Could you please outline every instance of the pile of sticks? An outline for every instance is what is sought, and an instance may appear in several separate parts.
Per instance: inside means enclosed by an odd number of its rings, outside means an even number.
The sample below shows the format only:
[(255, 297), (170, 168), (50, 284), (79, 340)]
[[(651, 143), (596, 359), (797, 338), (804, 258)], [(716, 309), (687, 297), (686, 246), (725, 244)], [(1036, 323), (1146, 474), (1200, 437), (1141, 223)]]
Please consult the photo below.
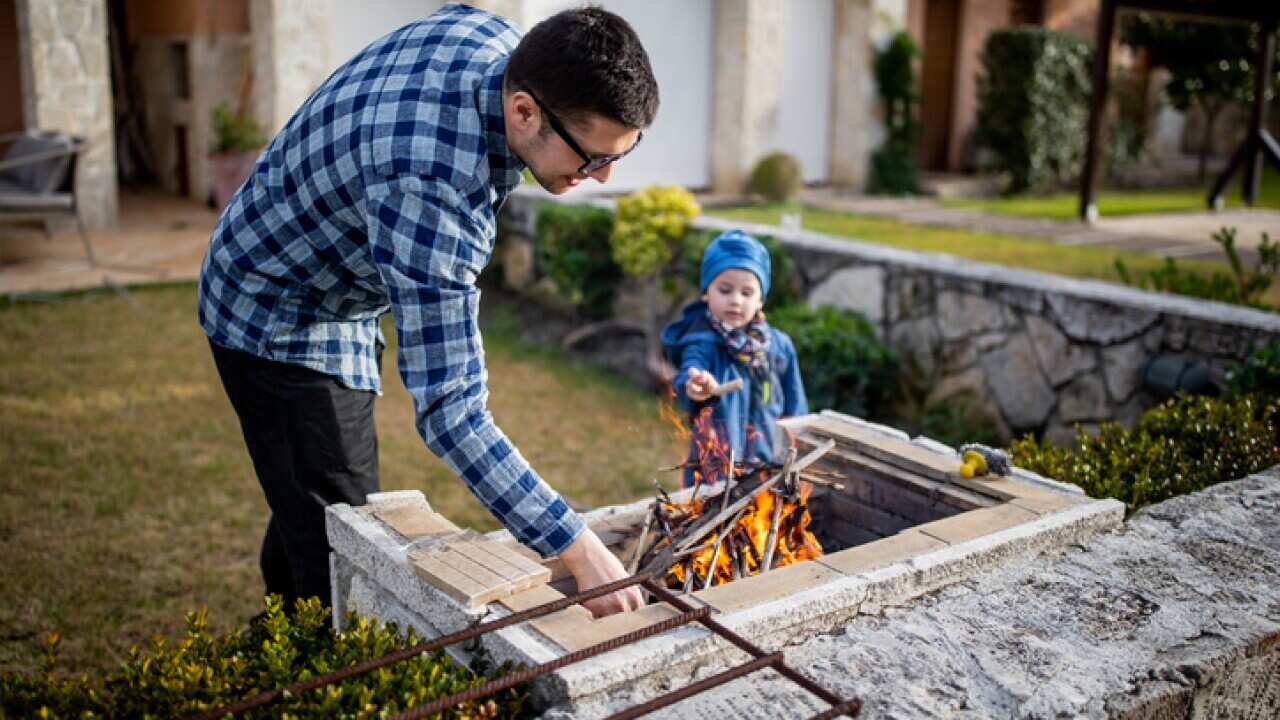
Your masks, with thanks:
[[(710, 587), (716, 580), (716, 569), (722, 553), (727, 554), (734, 579), (748, 575), (751, 567), (763, 573), (772, 567), (779, 535), (787, 533), (780, 522), (784, 501), (798, 499), (801, 474), (836, 445), (829, 439), (798, 460), (796, 450), (792, 448), (782, 466), (737, 467), (731, 455), (725, 481), (719, 484), (719, 492), (704, 498), (700, 505), (696, 501), (702, 485), (696, 486), (689, 502), (676, 504), (661, 488), (646, 520), (629, 562), (629, 572), (654, 572), (656, 577), (667, 577), (675, 565), (685, 562), (683, 590), (688, 591)], [(774, 492), (773, 515), (762, 558), (739, 522), (757, 498), (764, 492)], [(706, 577), (699, 577), (688, 559), (708, 549), (713, 552)], [(803, 481), (840, 487), (837, 483), (808, 472)]]

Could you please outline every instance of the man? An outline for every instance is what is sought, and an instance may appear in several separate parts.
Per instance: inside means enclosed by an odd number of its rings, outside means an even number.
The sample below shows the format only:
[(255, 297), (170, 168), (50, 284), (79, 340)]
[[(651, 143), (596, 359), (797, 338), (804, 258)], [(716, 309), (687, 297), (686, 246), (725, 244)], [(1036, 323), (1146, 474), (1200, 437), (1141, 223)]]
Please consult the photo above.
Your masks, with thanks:
[[(477, 321), (479, 292), (473, 283), (492, 253), (498, 210), (527, 167), (544, 188), (559, 195), (587, 179), (607, 182), (614, 162), (634, 148), (657, 112), (658, 91), (645, 50), (626, 21), (597, 7), (560, 12), (521, 36), (505, 19), (453, 3), (377, 41), (337, 70), (297, 111), (267, 148), (219, 220), (201, 272), (199, 315), (272, 513), (260, 555), (267, 591), (292, 599), (315, 596), (331, 600), (323, 507), (332, 502), (362, 503), (379, 485), (373, 414), (383, 345), (377, 318), (390, 309), (398, 329), (400, 374), (415, 403), (417, 427), (428, 447), (443, 459), (517, 539), (546, 556), (560, 555), (583, 590), (626, 576), (620, 563), (510, 444), (486, 408), (486, 375)], [(597, 616), (640, 607), (641, 595), (634, 587), (587, 604)]]

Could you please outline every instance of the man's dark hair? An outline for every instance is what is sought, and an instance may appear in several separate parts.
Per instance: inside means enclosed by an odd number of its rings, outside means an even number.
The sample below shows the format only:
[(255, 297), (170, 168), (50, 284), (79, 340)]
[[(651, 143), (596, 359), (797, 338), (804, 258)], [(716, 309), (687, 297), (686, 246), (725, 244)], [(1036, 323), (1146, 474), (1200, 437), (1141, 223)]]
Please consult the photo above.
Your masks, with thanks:
[(523, 38), (509, 59), (505, 77), (507, 90), (531, 92), (558, 115), (579, 120), (589, 112), (615, 120), (626, 127), (641, 129), (652, 124), (659, 105), (658, 89), (647, 54), (634, 30), (621, 17), (597, 7), (586, 7), (561, 12), (535, 25)]

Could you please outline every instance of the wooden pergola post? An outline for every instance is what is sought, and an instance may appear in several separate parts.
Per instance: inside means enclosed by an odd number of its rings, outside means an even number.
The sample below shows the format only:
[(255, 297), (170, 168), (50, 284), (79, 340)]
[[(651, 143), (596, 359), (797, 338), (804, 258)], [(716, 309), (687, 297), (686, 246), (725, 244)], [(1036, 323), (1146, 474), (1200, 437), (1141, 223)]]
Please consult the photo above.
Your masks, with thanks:
[(1101, 157), (1104, 144), (1104, 119), (1109, 86), (1110, 53), (1114, 32), (1117, 4), (1116, 0), (1103, 0), (1098, 18), (1090, 108), (1085, 165), (1083, 170), (1079, 218), (1085, 222), (1092, 222), (1098, 218), (1097, 193), (1102, 167)]
[(1248, 0), (1102, 0), (1098, 18), (1094, 68), (1085, 165), (1082, 175), (1079, 215), (1084, 222), (1092, 222), (1098, 218), (1097, 200), (1098, 188), (1101, 177), (1105, 129), (1104, 120), (1108, 89), (1111, 44), (1113, 39), (1117, 12), (1121, 7), (1196, 18), (1215, 19), (1260, 24), (1259, 55), (1256, 60), (1255, 95), (1248, 134), (1210, 191), (1207, 203), (1211, 209), (1221, 209), (1225, 189), (1236, 172), (1243, 166), (1244, 200), (1251, 207), (1256, 201), (1260, 187), (1263, 163), (1268, 156), (1280, 168), (1280, 145), (1267, 129), (1267, 91), (1270, 87), (1277, 42), (1276, 34), (1280, 23), (1280, 7), (1275, 0), (1260, 2)]

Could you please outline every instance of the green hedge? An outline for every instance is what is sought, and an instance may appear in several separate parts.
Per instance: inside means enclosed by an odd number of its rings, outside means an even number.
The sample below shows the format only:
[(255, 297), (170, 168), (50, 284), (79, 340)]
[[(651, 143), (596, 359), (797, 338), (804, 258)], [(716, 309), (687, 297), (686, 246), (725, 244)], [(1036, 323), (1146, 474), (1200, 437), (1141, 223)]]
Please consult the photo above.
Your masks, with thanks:
[(794, 304), (769, 313), (768, 320), (793, 338), (810, 407), (814, 411), (828, 408), (862, 417), (873, 416), (886, 407), (898, 389), (898, 358), (893, 349), (881, 342), (870, 322), (860, 314), (824, 306), (813, 311), (803, 304)]
[(884, 111), (886, 138), (883, 145), (872, 154), (870, 192), (896, 195), (914, 193), (917, 189), (918, 173), (916, 158), (921, 127), (916, 115), (917, 94), (914, 61), (921, 53), (907, 32), (897, 32), (888, 45), (877, 53), (874, 68), (878, 91)]
[(1077, 429), (1078, 450), (1039, 443), (1029, 436), (1011, 445), (1014, 464), (1041, 474), (1078, 485), (1094, 498), (1110, 497), (1124, 501), (1130, 510), (1226, 481), (1238, 479), (1280, 463), (1280, 408), (1272, 397), (1256, 394), (1221, 398), (1180, 396), (1146, 412), (1135, 426), (1128, 429), (1116, 423), (1104, 423), (1096, 434)]
[[(328, 611), (316, 599), (300, 604), (291, 618), (284, 613), (282, 601), (275, 595), (267, 599), (265, 619), (246, 630), (215, 637), (207, 631), (205, 612), (188, 614), (186, 638), (172, 645), (156, 638), (147, 653), (135, 648), (117, 673), (105, 678), (59, 677), (55, 672), (58, 638), (51, 635), (40, 677), (12, 674), (0, 676), (0, 718), (134, 718), (187, 717), (266, 691), (369, 660), (420, 642), (412, 631), (402, 636), (394, 624), (381, 625), (352, 616), (347, 629), (337, 634), (331, 628)], [(442, 653), (419, 656), (334, 685), (287, 697), (242, 717), (265, 718), (366, 718), (385, 717), (487, 682), (483, 663), (471, 669), (459, 666)], [(444, 715), (457, 718), (532, 717), (526, 686), (520, 686), (487, 699), (466, 704)]]
[(1053, 188), (1076, 180), (1083, 168), (1090, 87), (1091, 50), (1088, 44), (1074, 35), (1026, 26), (992, 32), (981, 55), (982, 71), (978, 80), (977, 137), (979, 144), (993, 151), (1001, 168), (1011, 174), (1011, 191)]
[(618, 288), (623, 278), (622, 270), (614, 260), (609, 239), (614, 227), (614, 214), (605, 209), (582, 205), (569, 205), (546, 203), (540, 209), (537, 222), (539, 267), (565, 298), (578, 307), (585, 316), (596, 319), (609, 317)]

